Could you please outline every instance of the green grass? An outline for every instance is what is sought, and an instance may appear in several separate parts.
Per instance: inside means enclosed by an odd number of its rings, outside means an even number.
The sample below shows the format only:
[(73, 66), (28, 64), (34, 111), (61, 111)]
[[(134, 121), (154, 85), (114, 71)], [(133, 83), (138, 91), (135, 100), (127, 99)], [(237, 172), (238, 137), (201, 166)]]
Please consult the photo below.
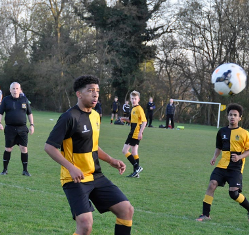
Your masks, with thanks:
[[(201, 214), (202, 208), (202, 202), (209, 180), (210, 175), (213, 168), (209, 163), (215, 148), (216, 127), (184, 124), (176, 124), (185, 126), (185, 130), (170, 130), (155, 128), (146, 128), (139, 149), (140, 162), (144, 169), (139, 179), (128, 178), (124, 177), (132, 171), (132, 167), (123, 155), (121, 151), (129, 131), (129, 126), (109, 125), (109, 117), (104, 117), (101, 125), (100, 142), (102, 149), (114, 157), (123, 160), (127, 165), (127, 169), (123, 176), (119, 175), (117, 170), (105, 163), (101, 162), (102, 169), (106, 176), (119, 186), (128, 197), (135, 209), (132, 230), (132, 234), (142, 235), (193, 234), (248, 234), (249, 224), (247, 220), (246, 211), (230, 198), (228, 194), (228, 186), (216, 190), (211, 213), (212, 220), (204, 223), (196, 222), (195, 218)], [(9, 175), (0, 177), (0, 234), (20, 234), (34, 235), (60, 234), (65, 235), (72, 234), (75, 230), (75, 222), (71, 217), (69, 206), (59, 181), (60, 166), (51, 159), (43, 150), (45, 141), (60, 114), (49, 112), (34, 112), (35, 128), (35, 133), (29, 137), (29, 170), (33, 177), (25, 177), (21, 175), (22, 169), (19, 148), (15, 147), (12, 154), (9, 166)], [(109, 235), (114, 233), (115, 216), (111, 213), (99, 214), (96, 210), (93, 214), (94, 222), (92, 235)], [(246, 163), (243, 182), (243, 189), (244, 195), (249, 197), (249, 167)], [(4, 134), (0, 131), (1, 156), (4, 150)], [(157, 126), (165, 123), (154, 120), (152, 125)]]

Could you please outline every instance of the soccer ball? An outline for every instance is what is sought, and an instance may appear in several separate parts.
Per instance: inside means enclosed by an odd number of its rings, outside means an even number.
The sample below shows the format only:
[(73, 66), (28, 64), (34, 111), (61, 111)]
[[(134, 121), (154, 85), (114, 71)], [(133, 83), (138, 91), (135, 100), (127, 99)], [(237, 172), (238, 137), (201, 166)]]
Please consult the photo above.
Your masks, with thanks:
[(212, 75), (212, 82), (214, 85), (214, 89), (219, 95), (224, 96), (229, 96), (234, 95), (239, 93), (246, 87), (246, 83), (247, 77), (245, 72), (243, 68), (242, 69), (239, 65), (232, 63), (225, 63), (227, 64), (223, 64), (216, 68)]

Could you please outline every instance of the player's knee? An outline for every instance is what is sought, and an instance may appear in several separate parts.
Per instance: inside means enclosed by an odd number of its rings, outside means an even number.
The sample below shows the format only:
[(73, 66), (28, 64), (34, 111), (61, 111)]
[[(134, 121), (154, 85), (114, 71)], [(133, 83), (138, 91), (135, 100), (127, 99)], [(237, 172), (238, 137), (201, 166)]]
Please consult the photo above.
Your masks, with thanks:
[(232, 199), (235, 200), (239, 197), (239, 191), (237, 190), (235, 191), (229, 191), (229, 194)]
[(211, 180), (209, 184), (208, 189), (212, 191), (216, 191), (214, 190), (216, 189), (218, 185), (217, 181)]
[(127, 203), (127, 205), (124, 210), (123, 213), (124, 213), (126, 218), (128, 218), (132, 219), (134, 212), (134, 207), (129, 203)]
[(93, 221), (92, 217), (82, 216), (84, 215), (80, 215), (76, 217), (77, 226), (77, 230), (80, 231), (84, 231), (83, 235), (84, 234), (90, 234), (90, 233), (92, 230)]

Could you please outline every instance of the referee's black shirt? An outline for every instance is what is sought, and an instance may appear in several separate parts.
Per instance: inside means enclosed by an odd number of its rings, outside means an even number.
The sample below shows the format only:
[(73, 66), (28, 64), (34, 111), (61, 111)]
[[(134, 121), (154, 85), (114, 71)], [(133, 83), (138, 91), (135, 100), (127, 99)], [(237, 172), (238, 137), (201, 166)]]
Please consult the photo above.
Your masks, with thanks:
[(5, 111), (5, 123), (6, 125), (19, 126), (26, 125), (26, 121), (27, 121), (26, 115), (30, 115), (32, 112), (31, 113), (31, 108), (27, 98), (23, 96), (19, 96), (19, 98), (15, 98), (11, 95), (10, 95), (3, 98), (2, 103), (0, 106), (0, 114), (3, 115)]

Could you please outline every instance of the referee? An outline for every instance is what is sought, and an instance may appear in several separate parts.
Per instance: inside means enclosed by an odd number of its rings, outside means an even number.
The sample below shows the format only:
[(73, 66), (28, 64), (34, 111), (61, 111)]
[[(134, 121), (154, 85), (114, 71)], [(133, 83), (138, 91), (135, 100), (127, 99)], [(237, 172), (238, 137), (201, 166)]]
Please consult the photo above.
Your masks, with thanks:
[[(10, 86), (10, 91), (11, 95), (5, 97), (2, 101), (0, 108), (0, 130), (4, 129), (5, 139), (5, 151), (3, 155), (3, 170), (1, 175), (7, 175), (7, 169), (13, 147), (15, 145), (19, 145), (21, 153), (21, 159), (23, 166), (23, 176), (31, 176), (27, 169), (28, 161), (28, 151), (27, 147), (28, 139), (28, 133), (33, 134), (34, 132), (34, 126), (33, 117), (28, 99), (24, 96), (20, 95), (21, 91), (21, 87), (19, 83), (13, 82)], [(5, 111), (5, 128), (3, 128), (1, 121)], [(26, 125), (26, 116), (27, 114), (30, 124), (29, 130)]]

